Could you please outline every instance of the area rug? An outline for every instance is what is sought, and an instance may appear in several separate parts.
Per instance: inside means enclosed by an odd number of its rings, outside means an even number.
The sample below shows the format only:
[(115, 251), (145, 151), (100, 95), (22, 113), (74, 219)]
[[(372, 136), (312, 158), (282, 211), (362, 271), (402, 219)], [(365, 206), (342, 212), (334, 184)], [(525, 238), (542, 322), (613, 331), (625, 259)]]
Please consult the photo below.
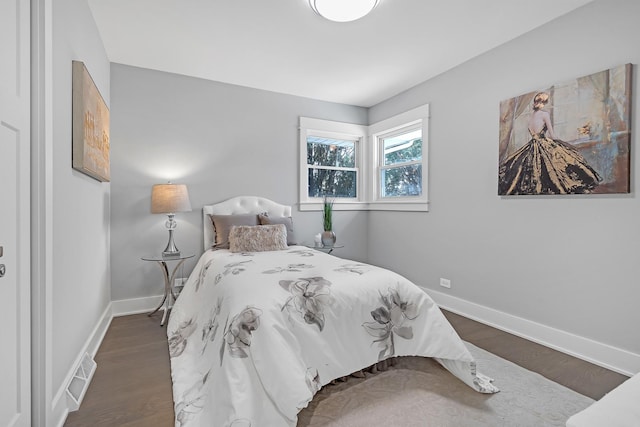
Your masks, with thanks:
[(299, 415), (298, 427), (397, 427), (512, 427), (516, 426), (529, 427), (564, 426), (568, 418), (591, 404), (593, 400), (477, 347), (467, 342), (468, 348), (477, 361), (479, 371), (492, 378), (501, 391), (495, 394), (483, 394), (475, 392), (431, 359), (416, 357), (397, 358), (395, 366), (386, 371), (366, 375), (365, 379), (350, 377), (348, 381), (324, 387)]

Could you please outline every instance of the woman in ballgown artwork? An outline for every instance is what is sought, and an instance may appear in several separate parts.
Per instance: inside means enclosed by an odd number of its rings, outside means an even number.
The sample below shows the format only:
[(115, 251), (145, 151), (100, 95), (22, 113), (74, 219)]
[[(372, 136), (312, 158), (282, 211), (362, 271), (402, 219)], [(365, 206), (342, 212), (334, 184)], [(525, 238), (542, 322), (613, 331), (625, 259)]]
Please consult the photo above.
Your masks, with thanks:
[(583, 157), (572, 145), (557, 139), (553, 130), (549, 113), (543, 109), (549, 100), (549, 95), (545, 93), (537, 93), (533, 100), (533, 109), (528, 122), (528, 128), (531, 138), (528, 143), (504, 160), (499, 169), (499, 195), (508, 195), (571, 194), (590, 193), (600, 183), (601, 177), (586, 161)]

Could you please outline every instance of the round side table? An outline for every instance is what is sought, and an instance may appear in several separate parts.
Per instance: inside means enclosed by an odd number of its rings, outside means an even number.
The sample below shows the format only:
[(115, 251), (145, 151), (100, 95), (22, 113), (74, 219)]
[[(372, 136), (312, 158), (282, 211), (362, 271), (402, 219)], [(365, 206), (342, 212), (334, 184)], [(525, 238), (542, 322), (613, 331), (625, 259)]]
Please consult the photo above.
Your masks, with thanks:
[[(176, 298), (172, 285), (174, 281), (177, 270), (188, 259), (193, 258), (196, 254), (178, 254), (176, 255), (154, 255), (140, 257), (144, 261), (152, 261), (157, 263), (160, 267), (162, 271), (164, 279), (164, 294), (161, 302), (156, 309), (149, 313), (148, 316), (155, 314), (158, 310), (163, 309), (163, 314), (160, 325), (163, 326), (166, 320), (171, 302), (172, 297), (174, 302)], [(173, 261), (178, 261), (169, 274), (168, 262)]]

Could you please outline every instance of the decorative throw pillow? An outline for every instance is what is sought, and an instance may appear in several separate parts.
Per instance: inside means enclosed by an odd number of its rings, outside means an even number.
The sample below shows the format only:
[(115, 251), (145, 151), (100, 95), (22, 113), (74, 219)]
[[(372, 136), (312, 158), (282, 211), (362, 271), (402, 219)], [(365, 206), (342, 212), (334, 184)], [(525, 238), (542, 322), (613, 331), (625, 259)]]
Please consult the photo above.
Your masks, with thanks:
[(287, 244), (291, 246), (292, 245), (296, 245), (297, 243), (294, 232), (292, 218), (290, 217), (269, 217), (266, 212), (258, 215), (259, 223), (262, 225), (281, 224), (285, 225), (287, 233)]
[(229, 249), (229, 233), (232, 226), (254, 226), (259, 225), (257, 214), (220, 215), (211, 214), (210, 217), (213, 225), (215, 238), (213, 248), (216, 249)]
[(233, 226), (230, 231), (229, 235), (230, 249), (231, 252), (252, 252), (273, 251), (287, 249), (287, 244), (286, 239), (287, 233), (284, 224), (273, 224), (275, 225), (255, 226)]

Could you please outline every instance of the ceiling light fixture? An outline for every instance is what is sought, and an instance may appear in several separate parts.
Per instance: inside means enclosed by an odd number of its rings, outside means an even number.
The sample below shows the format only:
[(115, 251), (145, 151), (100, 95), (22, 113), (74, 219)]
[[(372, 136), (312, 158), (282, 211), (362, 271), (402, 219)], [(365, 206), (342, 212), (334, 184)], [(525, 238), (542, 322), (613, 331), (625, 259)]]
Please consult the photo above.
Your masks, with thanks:
[(326, 19), (337, 22), (350, 22), (362, 18), (372, 11), (378, 4), (380, 0), (309, 0), (311, 8), (318, 14)]

